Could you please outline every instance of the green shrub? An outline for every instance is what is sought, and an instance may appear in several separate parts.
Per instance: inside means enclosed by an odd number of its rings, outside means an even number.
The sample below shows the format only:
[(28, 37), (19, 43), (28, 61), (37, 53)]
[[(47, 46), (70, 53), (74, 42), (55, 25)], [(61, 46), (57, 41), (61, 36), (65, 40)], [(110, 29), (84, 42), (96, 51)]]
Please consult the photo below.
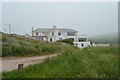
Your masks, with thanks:
[(3, 42), (7, 41), (8, 38), (3, 36), (2, 39)]
[(35, 45), (35, 48), (39, 48), (39, 45)]
[(61, 42), (66, 43), (73, 44), (73, 40), (69, 39), (65, 39), (61, 40), (57, 40), (57, 42)]

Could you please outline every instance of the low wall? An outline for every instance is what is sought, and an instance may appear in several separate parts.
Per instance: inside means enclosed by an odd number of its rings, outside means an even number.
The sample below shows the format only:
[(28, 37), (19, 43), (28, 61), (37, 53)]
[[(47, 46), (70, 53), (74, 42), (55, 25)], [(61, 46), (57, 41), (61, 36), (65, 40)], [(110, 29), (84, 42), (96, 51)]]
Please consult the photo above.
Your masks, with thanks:
[(110, 46), (110, 44), (97, 44), (93, 43), (92, 45), (93, 47), (100, 46), (104, 46), (102, 47), (106, 46)]

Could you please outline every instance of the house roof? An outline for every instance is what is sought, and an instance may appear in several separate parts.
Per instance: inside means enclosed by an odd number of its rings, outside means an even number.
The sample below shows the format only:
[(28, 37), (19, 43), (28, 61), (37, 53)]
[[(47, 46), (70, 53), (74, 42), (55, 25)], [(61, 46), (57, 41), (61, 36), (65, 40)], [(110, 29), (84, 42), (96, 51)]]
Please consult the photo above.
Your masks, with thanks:
[[(34, 32), (52, 32), (54, 30), (51, 28), (52, 29), (48, 28), (37, 28), (39, 29), (35, 29)], [(60, 32), (78, 32), (78, 31), (71, 29), (56, 29)]]

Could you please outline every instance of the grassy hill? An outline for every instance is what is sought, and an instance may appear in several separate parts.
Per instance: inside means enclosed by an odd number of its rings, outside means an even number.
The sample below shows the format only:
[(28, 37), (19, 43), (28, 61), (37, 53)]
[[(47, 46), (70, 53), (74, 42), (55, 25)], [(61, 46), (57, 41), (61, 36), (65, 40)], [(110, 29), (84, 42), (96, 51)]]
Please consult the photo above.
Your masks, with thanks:
[(42, 63), (40, 63), (26, 67), (24, 68), (22, 73), (18, 73), (17, 70), (12, 71), (8, 72), (3, 72), (2, 75), (3, 78), (117, 78), (118, 76), (118, 46), (116, 45), (114, 45), (106, 47), (89, 47), (82, 49), (77, 48), (72, 45), (64, 45), (60, 43), (49, 43), (32, 40), (27, 40), (23, 39), (20, 37), (11, 37), (11, 36), (7, 34), (3, 34), (3, 38), (1, 39), (3, 42), (3, 46), (2, 50), (3, 56), (26, 56), (41, 55), (46, 54), (63, 53), (60, 55), (55, 57), (49, 58), (48, 58)]
[(3, 72), (3, 78), (118, 78), (118, 47), (115, 45), (111, 46), (105, 47), (91, 47), (85, 48), (81, 50), (73, 48), (69, 46), (67, 46), (69, 47), (63, 50), (65, 50), (63, 54), (62, 55), (50, 58), (48, 58), (42, 63), (40, 63), (24, 68), (22, 73), (18, 73), (17, 70), (12, 71), (8, 72)]
[(118, 33), (113, 33), (109, 34), (99, 35), (97, 36), (89, 37), (89, 40), (93, 41), (91, 42), (100, 43), (118, 43)]
[[(58, 53), (62, 53), (64, 50), (68, 45), (62, 45), (64, 44), (53, 42), (55, 43), (51, 42), (47, 43), (48, 42), (42, 42), (34, 40), (25, 40), (24, 38), (17, 35), (13, 37), (8, 34), (3, 34), (2, 32), (2, 39), (0, 39), (1, 42), (2, 40), (2, 49), (1, 47), (2, 51), (2, 55), (0, 56), (33, 56), (37, 55), (50, 54)], [(74, 47), (73, 44), (72, 47)]]

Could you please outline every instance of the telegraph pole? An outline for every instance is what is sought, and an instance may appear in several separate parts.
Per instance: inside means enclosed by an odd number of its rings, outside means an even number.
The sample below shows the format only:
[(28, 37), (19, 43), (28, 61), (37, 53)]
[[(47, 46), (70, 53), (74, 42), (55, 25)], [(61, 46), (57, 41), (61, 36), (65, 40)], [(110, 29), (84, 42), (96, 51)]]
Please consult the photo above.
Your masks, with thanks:
[(4, 34), (5, 32), (5, 27), (4, 29)]
[(11, 34), (11, 24), (9, 24), (9, 34)]

